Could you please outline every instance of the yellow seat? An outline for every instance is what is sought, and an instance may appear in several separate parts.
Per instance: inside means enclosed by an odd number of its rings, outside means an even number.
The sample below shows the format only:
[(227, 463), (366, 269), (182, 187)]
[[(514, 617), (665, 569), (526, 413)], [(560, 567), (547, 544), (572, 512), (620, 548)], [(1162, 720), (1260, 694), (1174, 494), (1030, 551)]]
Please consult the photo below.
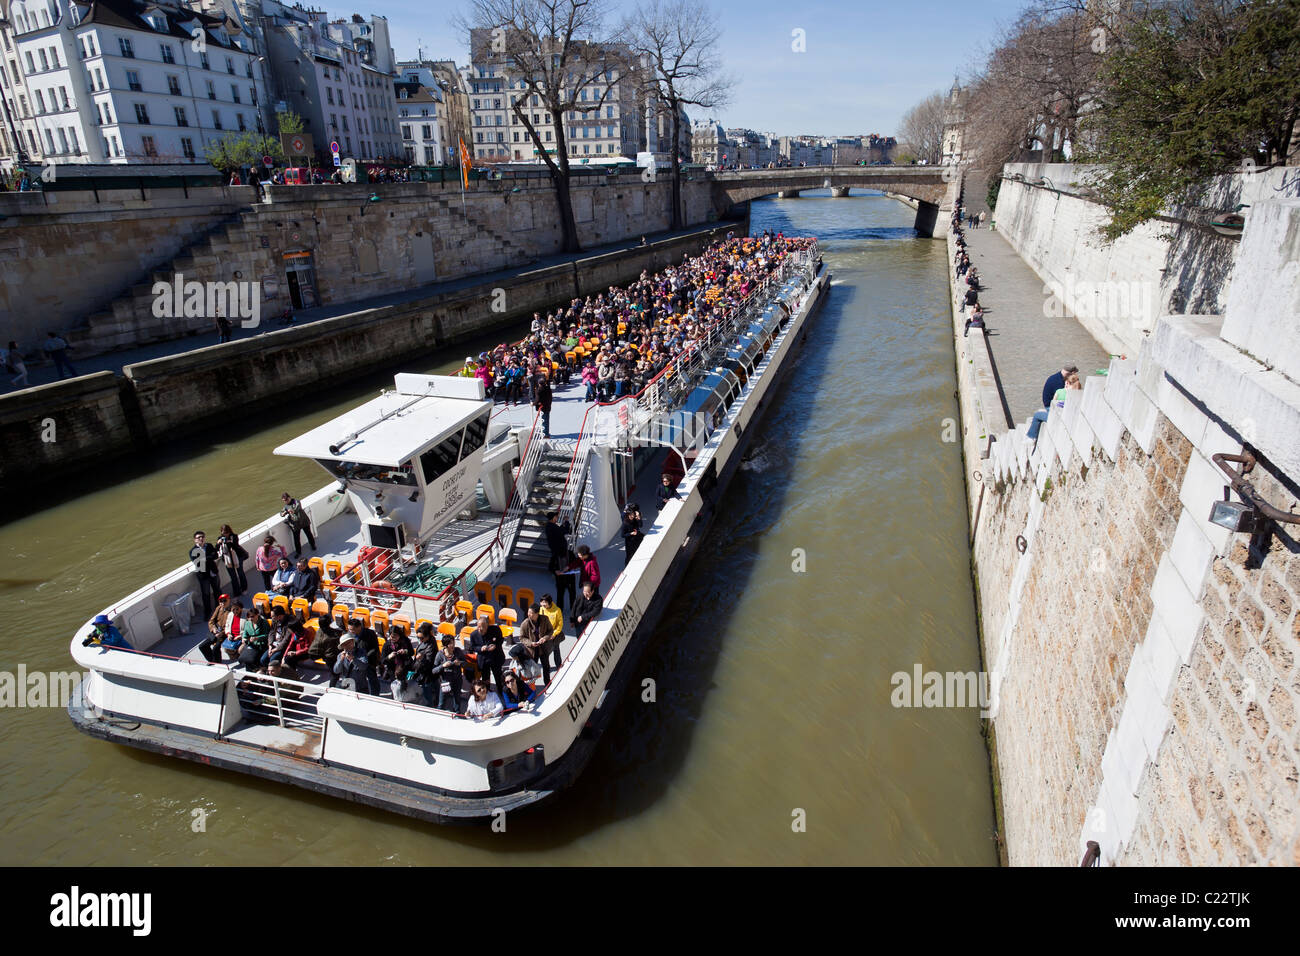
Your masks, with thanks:
[(470, 601), (462, 599), (456, 602), (455, 607), (458, 614), (464, 614), (467, 618), (473, 615), (474, 606)]
[(390, 628), (393, 630), (399, 630), (408, 636), (412, 634), (411, 627), (411, 622), (409, 616), (402, 614), (394, 614), (391, 619)]
[(513, 635), (514, 631), (514, 627), (509, 624), (502, 624), (500, 627), (503, 637), (507, 639)]
[(518, 619), (517, 613), (512, 609), (506, 608), (501, 611), (499, 615), (499, 621), (504, 626), (508, 625), (512, 626), (516, 624)]
[(323, 559), (318, 556), (313, 556), (308, 561), (309, 568), (315, 570), (319, 576), (323, 579), (325, 575), (325, 563)]
[(371, 626), (377, 629), (381, 624), (386, 628), (389, 623), (389, 616), (386, 610), (376, 609), (370, 612)]
[(350, 607), (344, 604), (335, 604), (331, 610), (331, 616), (338, 622), (341, 627), (346, 625), (347, 621), (350, 619), (351, 611)]
[[(425, 618), (417, 618), (415, 624), (415, 630), (418, 631), (421, 626), (427, 623), (432, 627), (433, 625), (433, 621)], [(394, 620), (399, 619), (395, 616)]]
[(495, 622), (496, 615), (493, 606), (489, 604), (480, 604), (477, 609), (475, 615), (476, 618), (486, 615), (490, 622)]
[(357, 607), (352, 610), (352, 619), (361, 619), (365, 624), (369, 625), (371, 617), (371, 612), (369, 608), (363, 607)]
[(269, 614), (271, 606), (269, 595), (263, 592), (257, 592), (252, 599), (252, 605), (260, 609), (265, 614)]
[(272, 607), (282, 607), (287, 611), (289, 608), (289, 598), (284, 595), (277, 595), (271, 599), (271, 603)]
[(478, 581), (474, 588), (475, 593), (480, 603), (491, 603), (492, 595), (492, 587), (490, 583), (486, 581)]
[(440, 635), (456, 636), (456, 628), (453, 622), (444, 621), (438, 624), (437, 631)]
[(502, 607), (509, 607), (513, 605), (513, 589), (505, 585), (498, 585), (495, 589), (494, 593), (496, 603)]
[(325, 562), (325, 576), (332, 580), (338, 580), (342, 575), (342, 563), (338, 560), (332, 559)]
[(290, 606), (291, 612), (295, 615), (301, 614), (305, 618), (309, 609), (310, 604), (306, 598), (299, 597), (293, 599)]
[(381, 635), (378, 639), (378, 648), (381, 654), (382, 654), (384, 646), (386, 642), (386, 638)]
[(330, 610), (329, 602), (324, 599), (317, 599), (313, 604), (311, 609), (313, 617), (323, 614), (328, 614)]
[(524, 612), (535, 603), (535, 592), (531, 589), (522, 587), (518, 590), (516, 595), (518, 606)]

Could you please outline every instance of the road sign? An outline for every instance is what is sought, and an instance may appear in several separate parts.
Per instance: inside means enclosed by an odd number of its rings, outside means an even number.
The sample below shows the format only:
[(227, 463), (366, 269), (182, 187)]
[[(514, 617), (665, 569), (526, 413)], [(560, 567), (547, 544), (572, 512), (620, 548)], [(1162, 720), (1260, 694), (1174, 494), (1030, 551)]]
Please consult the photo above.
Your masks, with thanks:
[(271, 168), (274, 164), (272, 157), (269, 155), (264, 155), (262, 160), (263, 164), (267, 168)]
[(331, 152), (337, 156), (340, 152), (340, 147), (338, 141), (333, 141), (330, 146)]
[(333, 163), (335, 167), (342, 167), (342, 162), (341, 157), (336, 151), (333, 155)]
[(300, 156), (306, 155), (307, 151), (306, 141), (301, 135), (291, 137), (290, 143), (291, 155)]

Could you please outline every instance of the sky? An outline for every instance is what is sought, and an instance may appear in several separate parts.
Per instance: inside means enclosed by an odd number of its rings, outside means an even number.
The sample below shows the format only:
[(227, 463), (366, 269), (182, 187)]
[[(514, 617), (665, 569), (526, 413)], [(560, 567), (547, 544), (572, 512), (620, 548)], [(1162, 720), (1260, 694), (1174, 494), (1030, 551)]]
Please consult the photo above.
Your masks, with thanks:
[[(827, 3), (820, 0), (710, 0), (722, 28), (720, 48), (724, 71), (736, 80), (728, 106), (715, 110), (687, 109), (693, 120), (712, 116), (728, 128), (741, 127), (784, 135), (894, 135), (903, 112), (931, 93), (950, 88), (955, 75), (965, 80), (980, 68), (1001, 26), (1013, 21), (1025, 0), (836, 0)], [(456, 14), (469, 12), (464, 0), (435, 5), (426, 0), (373, 0), (375, 6), (345, 8), (336, 0), (314, 0), (333, 16), (380, 14), (388, 18), (391, 43), (399, 59), (413, 59), (420, 49), (426, 58), (468, 61), (468, 40), (453, 24)], [(618, 9), (630, 12), (636, 0), (613, 0)], [(803, 52), (795, 52), (799, 38), (795, 31), (802, 30)]]

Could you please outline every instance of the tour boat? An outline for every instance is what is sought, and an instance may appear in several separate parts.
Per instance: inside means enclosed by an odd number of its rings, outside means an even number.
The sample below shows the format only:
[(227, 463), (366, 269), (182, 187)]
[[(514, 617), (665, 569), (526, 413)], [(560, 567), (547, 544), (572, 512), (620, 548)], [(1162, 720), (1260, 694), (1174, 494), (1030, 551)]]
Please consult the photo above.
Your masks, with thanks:
[[(84, 644), (91, 621), (72, 638), (70, 652), (87, 676), (68, 710), (78, 729), (106, 740), (259, 776), (437, 823), (481, 822), (552, 797), (572, 782), (584, 767), (743, 456), (830, 280), (815, 244), (790, 250), (727, 321), (679, 354), (637, 394), (589, 404), (579, 381), (556, 389), (548, 438), (531, 407), (493, 404), (478, 379), (401, 373), (381, 395), (275, 449), (276, 454), (313, 459), (330, 474), (330, 482), (302, 500), (317, 539), (312, 565), (321, 571), (324, 597), (298, 604), (257, 592), (260, 574), (249, 560), (247, 602), (270, 603), (413, 632), (424, 620), (464, 640), (456, 615), (484, 610), (507, 627), (555, 584), (542, 525), (549, 510), (571, 525), (570, 546), (588, 545), (602, 569), (603, 613), (575, 638), (567, 607), (562, 661), (546, 686), (532, 664), (533, 702), (480, 719), (333, 685), (324, 666), (303, 665), (292, 679), (205, 660), (197, 646), (207, 634), (192, 566), (188, 563), (103, 610), (134, 650)], [(643, 542), (626, 564), (620, 533), (622, 512), (631, 499), (645, 518)], [(294, 540), (280, 513), (239, 534), (250, 555), (268, 533), (282, 544)], [(674, 496), (657, 508), (662, 473), (678, 477)]]

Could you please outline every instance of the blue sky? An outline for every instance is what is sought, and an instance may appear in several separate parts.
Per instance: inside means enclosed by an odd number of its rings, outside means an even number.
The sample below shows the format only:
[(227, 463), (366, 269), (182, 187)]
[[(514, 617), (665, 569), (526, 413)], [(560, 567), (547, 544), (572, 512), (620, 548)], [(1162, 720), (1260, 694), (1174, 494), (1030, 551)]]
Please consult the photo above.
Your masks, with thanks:
[[(936, 0), (881, 2), (873, 0), (823, 2), (763, 0), (711, 0), (723, 28), (721, 47), (725, 70), (737, 80), (728, 108), (711, 111), (724, 125), (785, 134), (894, 134), (902, 113), (927, 94), (950, 86), (955, 72), (964, 79), (980, 66), (1000, 26), (1014, 20), (1024, 0)], [(415, 57), (418, 45), (427, 57), (467, 61), (468, 40), (450, 24), (454, 14), (465, 7), (456, 2), (436, 6), (425, 0), (376, 0), (376, 6), (346, 8), (328, 0), (323, 4), (332, 16), (382, 14), (388, 18), (392, 44), (400, 60)], [(794, 53), (792, 32), (803, 29), (806, 52)], [(630, 10), (635, 0), (621, 0), (622, 9)]]

